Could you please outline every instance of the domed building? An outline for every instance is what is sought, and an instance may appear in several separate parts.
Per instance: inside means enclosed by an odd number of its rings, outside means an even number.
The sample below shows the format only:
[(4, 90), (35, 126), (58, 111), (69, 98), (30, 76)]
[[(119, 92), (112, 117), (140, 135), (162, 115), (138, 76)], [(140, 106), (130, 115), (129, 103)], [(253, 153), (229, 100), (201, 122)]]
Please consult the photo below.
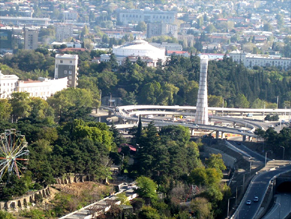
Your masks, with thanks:
[[(166, 60), (165, 49), (163, 48), (158, 48), (154, 46), (153, 46), (146, 41), (142, 40), (135, 40), (131, 42), (124, 45), (118, 46), (114, 46), (113, 49), (113, 55), (114, 53), (118, 62), (120, 66), (125, 60), (128, 57), (130, 61), (135, 62), (136, 62), (139, 57), (140, 57), (142, 61), (146, 62), (148, 66), (156, 67), (157, 63), (160, 59), (163, 64)], [(99, 61), (109, 61), (110, 57), (110, 55), (106, 54), (102, 54), (100, 58), (102, 59)]]

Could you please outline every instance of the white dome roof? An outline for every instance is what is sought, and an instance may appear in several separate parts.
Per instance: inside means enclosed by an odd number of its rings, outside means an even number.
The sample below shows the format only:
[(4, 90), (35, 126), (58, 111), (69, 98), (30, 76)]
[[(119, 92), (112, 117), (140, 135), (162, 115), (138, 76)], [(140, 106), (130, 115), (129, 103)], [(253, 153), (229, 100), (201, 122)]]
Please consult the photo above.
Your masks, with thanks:
[(135, 40), (127, 44), (121, 46), (113, 47), (113, 53), (117, 56), (126, 56), (124, 57), (133, 56), (148, 57), (156, 60), (159, 59), (165, 60), (165, 49), (161, 49), (154, 46), (153, 46), (146, 41), (144, 40)]

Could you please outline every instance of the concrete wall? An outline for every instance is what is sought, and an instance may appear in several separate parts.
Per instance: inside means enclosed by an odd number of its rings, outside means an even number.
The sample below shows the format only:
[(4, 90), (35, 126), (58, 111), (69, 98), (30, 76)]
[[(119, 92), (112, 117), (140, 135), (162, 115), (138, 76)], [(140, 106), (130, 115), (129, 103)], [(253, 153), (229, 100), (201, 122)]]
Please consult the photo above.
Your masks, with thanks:
[(94, 176), (86, 175), (75, 175), (71, 176), (67, 176), (63, 177), (55, 178), (56, 182), (56, 184), (67, 184), (83, 182), (88, 181), (94, 181)]
[(46, 188), (21, 197), (17, 199), (12, 200), (5, 202), (0, 202), (0, 210), (12, 211), (16, 211), (26, 209), (24, 208), (29, 208), (29, 205), (36, 202), (35, 197), (36, 195), (40, 195), (42, 198), (46, 198), (50, 196), (50, 187), (46, 187)]

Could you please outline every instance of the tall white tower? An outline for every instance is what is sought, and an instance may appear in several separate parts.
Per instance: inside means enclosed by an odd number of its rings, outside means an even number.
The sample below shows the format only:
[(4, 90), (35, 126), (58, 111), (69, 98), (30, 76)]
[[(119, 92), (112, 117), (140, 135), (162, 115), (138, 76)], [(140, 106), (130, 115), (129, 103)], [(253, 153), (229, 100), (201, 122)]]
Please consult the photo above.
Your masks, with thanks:
[(195, 123), (202, 124), (208, 124), (208, 101), (207, 82), (207, 78), (208, 60), (208, 56), (206, 55), (202, 55), (200, 58), (200, 77), (198, 94), (196, 108)]

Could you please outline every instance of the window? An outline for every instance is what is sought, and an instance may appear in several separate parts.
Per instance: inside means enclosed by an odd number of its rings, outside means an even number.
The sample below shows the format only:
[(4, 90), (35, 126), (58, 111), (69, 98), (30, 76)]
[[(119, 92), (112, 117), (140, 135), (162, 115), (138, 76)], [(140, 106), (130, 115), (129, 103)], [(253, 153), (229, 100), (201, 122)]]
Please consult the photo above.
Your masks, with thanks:
[(64, 70), (64, 74), (67, 74), (67, 70)]
[(60, 60), (60, 63), (63, 63), (63, 60)]
[(73, 66), (69, 66), (69, 69), (72, 69)]
[(72, 76), (69, 76), (70, 81), (72, 78)]
[(72, 71), (69, 71), (69, 74), (72, 74)]

